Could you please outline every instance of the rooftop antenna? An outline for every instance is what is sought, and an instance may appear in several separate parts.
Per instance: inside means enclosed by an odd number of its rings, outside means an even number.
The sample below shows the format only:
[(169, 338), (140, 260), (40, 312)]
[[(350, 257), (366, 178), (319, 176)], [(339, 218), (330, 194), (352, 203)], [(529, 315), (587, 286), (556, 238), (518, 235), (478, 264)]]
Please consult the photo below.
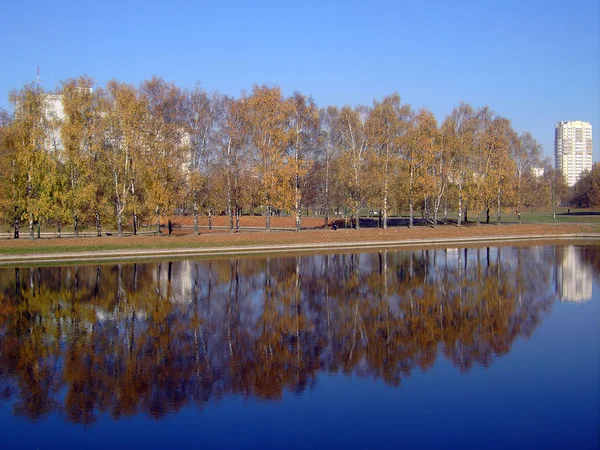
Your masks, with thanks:
[(43, 89), (43, 79), (41, 78), (40, 71), (40, 66), (37, 66), (36, 89), (37, 88), (38, 91), (42, 91)]

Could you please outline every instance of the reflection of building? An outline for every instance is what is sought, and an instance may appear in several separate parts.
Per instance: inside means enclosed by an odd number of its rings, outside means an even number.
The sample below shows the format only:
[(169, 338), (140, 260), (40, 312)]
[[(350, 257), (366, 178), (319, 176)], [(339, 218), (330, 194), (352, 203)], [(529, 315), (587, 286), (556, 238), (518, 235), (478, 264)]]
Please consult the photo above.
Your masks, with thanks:
[(592, 296), (592, 268), (583, 263), (582, 259), (577, 247), (573, 246), (567, 246), (562, 249), (562, 257), (557, 256), (557, 267), (556, 282), (557, 294), (561, 301), (576, 302), (582, 302), (589, 301)]
[(175, 263), (171, 262), (157, 264), (157, 271), (153, 273), (153, 278), (158, 284), (158, 290), (163, 297), (174, 303), (191, 303), (193, 299), (192, 295), (194, 288), (194, 265), (192, 261), (183, 261)]
[(581, 121), (561, 121), (556, 124), (555, 129), (555, 166), (562, 174), (568, 186), (573, 186), (579, 179), (583, 173), (592, 169), (592, 127), (590, 123)]

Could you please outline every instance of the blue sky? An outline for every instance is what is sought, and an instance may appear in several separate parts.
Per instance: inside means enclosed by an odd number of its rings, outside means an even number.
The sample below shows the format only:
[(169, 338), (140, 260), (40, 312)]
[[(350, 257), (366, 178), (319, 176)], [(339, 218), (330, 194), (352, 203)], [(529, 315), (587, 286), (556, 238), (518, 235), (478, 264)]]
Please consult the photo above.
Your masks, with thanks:
[(44, 88), (51, 89), (61, 80), (87, 74), (101, 86), (111, 79), (137, 84), (155, 74), (184, 88), (191, 88), (198, 80), (204, 88), (236, 96), (256, 83), (280, 86), (287, 95), (296, 90), (313, 97), (320, 106), (368, 104), (396, 91), (407, 104), (431, 109), (440, 121), (462, 100), (477, 106), (488, 105), (497, 113), (510, 119), (518, 132), (530, 131), (543, 146), (546, 157), (553, 154), (554, 124), (560, 120), (586, 120), (594, 126), (594, 162), (600, 161), (599, 15), (598, 0), (546, 1), (523, 0), (485, 1), (325, 1), (270, 2), (214, 1), (104, 1), (100, 2), (3, 0), (0, 4), (0, 48), (4, 49), (0, 71), (0, 107), (9, 108), (8, 92), (34, 80), (39, 65)]

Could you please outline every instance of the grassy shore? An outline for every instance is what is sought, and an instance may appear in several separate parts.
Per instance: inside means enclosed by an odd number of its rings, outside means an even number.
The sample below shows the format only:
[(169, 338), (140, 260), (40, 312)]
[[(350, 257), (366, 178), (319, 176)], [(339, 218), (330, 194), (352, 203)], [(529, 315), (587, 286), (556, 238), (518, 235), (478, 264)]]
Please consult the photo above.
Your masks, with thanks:
[(46, 238), (30, 240), (26, 237), (19, 239), (5, 239), (0, 241), (0, 259), (13, 255), (38, 255), (58, 253), (96, 252), (115, 251), (130, 252), (154, 250), (196, 249), (261, 246), (310, 245), (319, 244), (325, 247), (329, 244), (360, 242), (405, 242), (418, 241), (423, 242), (441, 240), (449, 241), (470, 238), (515, 238), (531, 236), (552, 238), (558, 236), (600, 233), (600, 227), (596, 225), (582, 224), (573, 225), (559, 224), (554, 225), (542, 224), (502, 224), (500, 225), (474, 225), (459, 227), (451, 225), (432, 227), (415, 227), (411, 229), (404, 227), (393, 227), (386, 230), (376, 228), (326, 230), (303, 230), (299, 232), (285, 231), (244, 231), (232, 234), (228, 232), (204, 232), (198, 236), (176, 231), (173, 235), (147, 236), (67, 238)]

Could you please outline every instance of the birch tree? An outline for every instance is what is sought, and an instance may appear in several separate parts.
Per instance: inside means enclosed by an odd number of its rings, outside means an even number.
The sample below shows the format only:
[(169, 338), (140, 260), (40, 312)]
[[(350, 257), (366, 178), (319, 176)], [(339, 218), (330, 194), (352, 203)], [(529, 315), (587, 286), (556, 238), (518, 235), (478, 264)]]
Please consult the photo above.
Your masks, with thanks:
[[(114, 206), (118, 235), (123, 236), (123, 224), (124, 214), (136, 191), (138, 173), (136, 164), (143, 147), (142, 137), (139, 131), (145, 119), (146, 108), (137, 95), (136, 89), (132, 85), (123, 84), (113, 80), (108, 83), (107, 93), (101, 100), (100, 127), (98, 149), (111, 181), (108, 193)], [(136, 212), (134, 209), (134, 226), (137, 226)]]
[(389, 196), (391, 177), (397, 167), (401, 146), (406, 133), (411, 112), (410, 106), (401, 104), (400, 96), (396, 93), (384, 98), (381, 102), (375, 102), (367, 122), (367, 129), (369, 146), (372, 150), (373, 164), (371, 168), (376, 185), (376, 195), (382, 219), (382, 226), (386, 230), (388, 219), (388, 212), (390, 208)]
[(368, 192), (368, 181), (366, 177), (368, 164), (367, 149), (366, 119), (368, 114), (368, 108), (362, 107), (353, 108), (346, 106), (340, 112), (339, 128), (340, 136), (340, 153), (338, 159), (338, 176), (347, 196), (347, 201), (352, 212), (352, 220), (357, 230), (360, 228), (359, 213), (365, 202)]
[(464, 204), (464, 200), (465, 189), (472, 180), (472, 174), (471, 159), (474, 149), (475, 141), (476, 121), (475, 112), (471, 105), (462, 102), (459, 106), (454, 109), (450, 116), (445, 119), (445, 123), (443, 127), (447, 132), (445, 135), (446, 145), (449, 146), (450, 157), (452, 168), (449, 175), (453, 183), (456, 184), (458, 193), (457, 218), (457, 224), (460, 228), (463, 222)]
[(521, 221), (521, 214), (525, 204), (533, 194), (532, 190), (533, 184), (533, 175), (532, 170), (535, 164), (539, 164), (541, 147), (529, 132), (525, 132), (520, 135), (517, 144), (513, 148), (512, 158), (514, 162), (516, 171), (515, 197), (515, 207), (519, 224)]
[(329, 216), (331, 212), (331, 185), (333, 178), (333, 171), (334, 163), (338, 155), (341, 140), (340, 125), (340, 112), (338, 108), (334, 106), (329, 106), (320, 110), (320, 147), (321, 151), (323, 168), (324, 210), (325, 215), (324, 222), (326, 228), (329, 223)]
[(246, 165), (245, 153), (247, 140), (247, 135), (244, 128), (244, 111), (241, 102), (227, 96), (219, 97), (216, 105), (217, 125), (216, 136), (220, 153), (220, 159), (225, 178), (226, 196), (226, 211), (229, 217), (229, 226), (230, 232), (238, 231), (242, 193), (241, 178)]
[[(446, 204), (447, 200), (447, 194), (450, 181), (453, 161), (451, 157), (451, 147), (452, 131), (449, 127), (449, 122), (444, 121), (441, 126), (438, 133), (438, 141), (432, 167), (433, 174), (435, 182), (433, 193), (433, 223), (437, 226), (438, 213), (442, 203)], [(446, 221), (446, 213), (443, 220)]]
[(253, 149), (255, 173), (260, 185), (260, 198), (265, 208), (266, 220), (266, 230), (271, 231), (270, 221), (273, 206), (290, 206), (290, 192), (286, 188), (290, 185), (288, 177), (294, 172), (285, 171), (285, 151), (288, 145), (289, 137), (287, 126), (289, 118), (289, 110), (288, 105), (284, 100), (279, 88), (270, 88), (266, 86), (255, 86), (251, 95), (242, 100), (244, 122), (250, 145)]
[(435, 118), (431, 112), (425, 109), (421, 109), (410, 121), (403, 147), (403, 157), (408, 176), (409, 229), (414, 226), (414, 205), (416, 197), (427, 192), (427, 185), (430, 181), (429, 176), (428, 169), (432, 163), (436, 139), (437, 123)]
[(14, 165), (13, 192), (15, 238), (19, 238), (19, 223), (22, 217), (27, 218), (29, 225), (29, 238), (34, 239), (34, 225), (45, 212), (44, 208), (48, 203), (44, 197), (49, 194), (49, 176), (53, 173), (48, 152), (49, 136), (49, 122), (44, 111), (44, 93), (37, 87), (31, 84), (18, 91), (11, 91), (9, 98), (15, 109), (15, 116), (10, 125), (11, 143), (14, 148), (12, 165)]
[(154, 210), (156, 218), (157, 232), (160, 233), (161, 217), (168, 215), (169, 235), (171, 231), (171, 217), (183, 197), (185, 154), (188, 150), (185, 140), (185, 125), (183, 105), (184, 99), (180, 89), (173, 84), (166, 82), (160, 78), (154, 77), (142, 84), (140, 91), (141, 99), (148, 111), (145, 116), (143, 139), (144, 137), (143, 154), (145, 172), (146, 204), (150, 210)]
[(187, 181), (187, 189), (192, 198), (194, 221), (194, 233), (198, 235), (198, 206), (203, 205), (207, 207), (209, 219), (209, 229), (211, 228), (212, 208), (211, 199), (215, 184), (213, 169), (216, 162), (216, 154), (214, 150), (216, 113), (216, 101), (212, 99), (197, 85), (193, 91), (186, 95), (184, 111), (189, 135), (189, 152), (186, 175)]
[(287, 162), (293, 166), (294, 210), (296, 232), (300, 230), (301, 224), (302, 193), (303, 189), (306, 184), (306, 175), (309, 171), (313, 161), (310, 157), (309, 152), (314, 149), (317, 132), (319, 124), (319, 111), (312, 98), (306, 96), (296, 91), (288, 101), (290, 114), (289, 122), (290, 142), (292, 159)]
[(92, 172), (98, 168), (94, 166), (92, 150), (95, 122), (95, 106), (92, 88), (93, 82), (90, 78), (84, 77), (65, 81), (62, 85), (61, 95), (64, 114), (64, 119), (60, 126), (60, 133), (62, 141), (62, 147), (61, 154), (64, 166), (67, 184), (65, 203), (69, 207), (74, 229), (75, 236), (79, 237), (79, 225), (82, 215), (86, 213), (93, 200), (94, 189)]

